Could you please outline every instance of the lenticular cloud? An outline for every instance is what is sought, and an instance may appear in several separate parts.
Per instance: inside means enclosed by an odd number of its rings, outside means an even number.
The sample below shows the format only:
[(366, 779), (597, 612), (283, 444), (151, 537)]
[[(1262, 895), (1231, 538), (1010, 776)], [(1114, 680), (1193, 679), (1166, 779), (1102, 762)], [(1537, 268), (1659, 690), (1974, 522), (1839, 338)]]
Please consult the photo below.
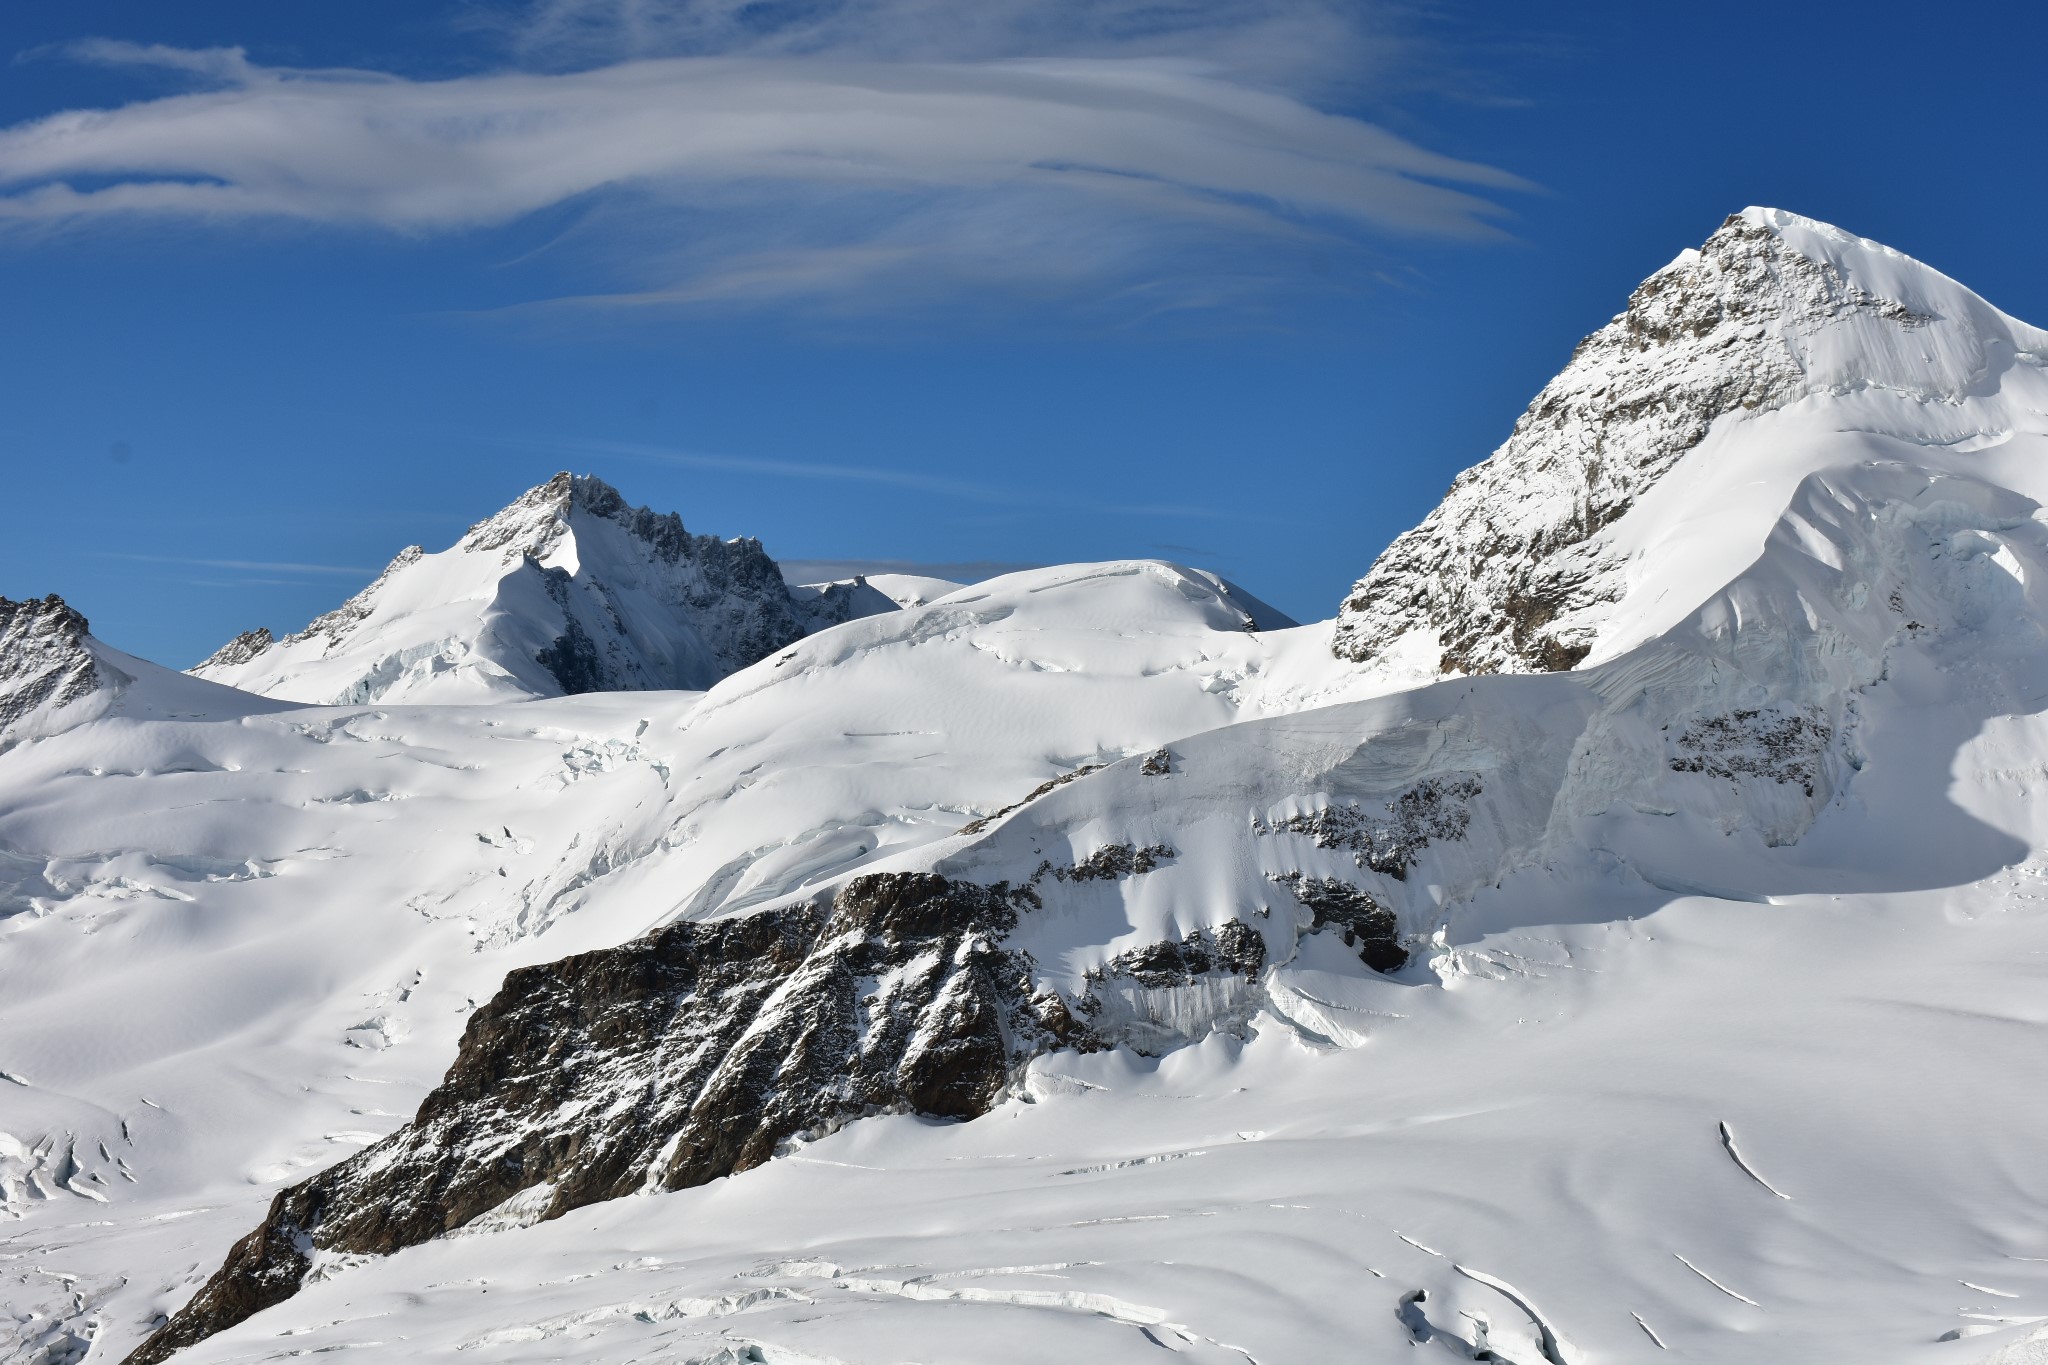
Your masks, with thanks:
[[(889, 200), (891, 231), (867, 233), (899, 250), (948, 249), (1000, 216), (1012, 241), (1031, 214), (1077, 214), (1099, 225), (1092, 250), (1131, 253), (1142, 240), (1177, 233), (1330, 238), (1370, 231), (1463, 236), (1484, 234), (1497, 208), (1484, 194), (1520, 183), (1503, 172), (1437, 155), (1359, 119), (1323, 112), (1287, 95), (1238, 83), (1214, 66), (1157, 58), (1074, 58), (961, 62), (857, 61), (818, 57), (694, 57), (642, 60), (562, 74), (506, 73), (427, 81), (362, 72), (261, 67), (237, 51), (198, 52), (97, 43), (80, 56), (187, 71), (209, 88), (109, 109), (65, 112), (0, 131), (0, 219), (57, 224), (104, 216), (167, 215), (220, 222), (267, 217), (426, 234), (501, 224), (550, 206), (607, 194), (700, 208), (798, 195), (826, 217), (860, 196)], [(941, 199), (949, 206), (906, 231), (902, 219)], [(1001, 215), (974, 212), (979, 203), (1002, 203)], [(843, 217), (829, 239), (846, 246)]]

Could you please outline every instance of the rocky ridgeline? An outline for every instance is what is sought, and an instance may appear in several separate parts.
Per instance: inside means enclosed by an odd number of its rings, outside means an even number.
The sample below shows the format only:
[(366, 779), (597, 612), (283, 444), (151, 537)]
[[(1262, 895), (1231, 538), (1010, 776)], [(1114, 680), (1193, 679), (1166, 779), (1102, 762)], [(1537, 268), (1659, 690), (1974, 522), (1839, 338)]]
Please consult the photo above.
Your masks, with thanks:
[(1599, 623), (1592, 610), (1621, 596), (1623, 561), (1602, 544), (1600, 535), (1724, 415), (1778, 408), (1808, 392), (1807, 374), (1793, 347), (1829, 324), (1858, 315), (1911, 331), (1932, 320), (1853, 285), (1833, 265), (1801, 254), (1754, 211), (1730, 217), (1703, 245), (1643, 282), (1620, 315), (1580, 343), (1567, 367), (1540, 392), (1491, 459), (1460, 474), (1441, 504), (1417, 527), (1395, 540), (1353, 589), (1339, 613), (1334, 644), (1338, 656), (1366, 663), (1386, 656), (1412, 637), (1442, 674), (1556, 671), (1573, 668), (1590, 652)]
[[(728, 919), (673, 924), (635, 942), (509, 973), (499, 994), (470, 1019), (455, 1063), (406, 1128), (274, 1198), (263, 1225), (239, 1242), (205, 1288), (129, 1358), (130, 1365), (153, 1363), (294, 1294), (321, 1257), (388, 1254), (452, 1231), (512, 1202), (528, 1222), (637, 1192), (688, 1188), (763, 1164), (788, 1144), (882, 1112), (971, 1120), (996, 1105), (1031, 1058), (1056, 1049), (1162, 1051), (1191, 1039), (1133, 1016), (1131, 998), (1201, 986), (1236, 1006), (1206, 1024), (1231, 1029), (1250, 1017), (1268, 955), (1264, 934), (1241, 920), (1120, 953), (1085, 973), (1077, 990), (1056, 989), (1006, 937), (1059, 886), (1142, 876), (1176, 856), (1168, 846), (1113, 845), (1068, 868), (1042, 864), (1026, 884), (980, 884), (929, 873), (870, 874), (851, 881), (826, 903), (803, 902)], [(1393, 916), (1352, 888), (1292, 882), (1315, 916), (1300, 932), (1336, 925), (1369, 964), (1391, 969), (1406, 960), (1393, 938)]]
[[(510, 567), (522, 559), (544, 561), (582, 516), (610, 521), (664, 573), (664, 596), (711, 649), (720, 677), (744, 667), (803, 637), (811, 627), (783, 580), (779, 568), (757, 540), (688, 533), (677, 513), (658, 514), (629, 504), (617, 490), (597, 478), (563, 473), (522, 496), (495, 516), (471, 528), (456, 548), (469, 553), (496, 553)], [(670, 679), (649, 679), (629, 641), (605, 638), (608, 613), (600, 613), (591, 630), (581, 624), (574, 599), (578, 589), (603, 597), (607, 586), (582, 567), (546, 569), (548, 595), (562, 607), (570, 626), (544, 659), (568, 693), (679, 685)], [(705, 687), (714, 677), (692, 681)]]
[(54, 594), (40, 600), (13, 601), (0, 596), (0, 747), (4, 747), (17, 724), (35, 713), (53, 711), (88, 697), (108, 682), (86, 642), (90, 631), (86, 619)]

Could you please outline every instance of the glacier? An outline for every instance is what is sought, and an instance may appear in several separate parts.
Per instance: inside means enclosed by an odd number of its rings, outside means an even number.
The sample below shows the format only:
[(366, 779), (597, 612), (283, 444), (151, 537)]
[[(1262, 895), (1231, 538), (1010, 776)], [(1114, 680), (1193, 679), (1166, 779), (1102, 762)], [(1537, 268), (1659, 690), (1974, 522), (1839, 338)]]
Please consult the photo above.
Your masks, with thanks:
[[(967, 585), (861, 584), (888, 606), (820, 621), (795, 591), (703, 595), (705, 626), (584, 627), (613, 685), (575, 692), (538, 662), (596, 589), (673, 610), (697, 598), (619, 568), (641, 554), (574, 479), (441, 556), (403, 557), (331, 636), (243, 649), (185, 676), (112, 651), (60, 602), (6, 604), (0, 647), (0, 1360), (246, 1362), (336, 1350), (409, 1360), (758, 1362), (1313, 1361), (2029, 1361), (2048, 1358), (2048, 1237), (2031, 1066), (2048, 952), (2048, 515), (2048, 337), (1900, 253), (1781, 210), (1749, 209), (1645, 283), (1432, 516), (1386, 551), (1331, 620), (1293, 627), (1214, 575), (1153, 560), (1058, 566)], [(353, 690), (382, 662), (424, 643), (382, 694)]]

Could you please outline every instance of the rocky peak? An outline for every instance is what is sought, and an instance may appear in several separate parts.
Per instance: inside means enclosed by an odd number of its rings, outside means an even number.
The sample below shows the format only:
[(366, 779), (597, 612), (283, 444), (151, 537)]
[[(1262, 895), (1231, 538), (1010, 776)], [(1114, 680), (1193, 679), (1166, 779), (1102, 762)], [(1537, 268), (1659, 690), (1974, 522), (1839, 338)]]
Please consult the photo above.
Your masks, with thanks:
[[(1540, 392), (1491, 459), (1461, 474), (1437, 509), (1383, 553), (1341, 606), (1333, 647), (1339, 656), (1366, 663), (1401, 652), (1416, 669), (1443, 674), (1550, 671), (1572, 668), (1589, 654), (1598, 631), (1599, 609), (1623, 592), (1619, 562), (1600, 537), (1721, 418), (1779, 408), (1811, 393), (1872, 382), (1869, 375), (1824, 362), (1849, 354), (1851, 366), (1905, 353), (1899, 338), (1938, 321), (1932, 314), (1851, 281), (1829, 253), (1843, 252), (1903, 261), (1887, 249), (1779, 210), (1751, 209), (1730, 217), (1697, 251), (1688, 251), (1637, 287), (1624, 311), (1579, 344), (1566, 368)], [(1830, 331), (1847, 327), (1880, 333), (1846, 349), (1826, 345)], [(1930, 372), (1930, 390), (1954, 386)]]
[(594, 475), (577, 475), (564, 471), (526, 492), (501, 511), (471, 527), (456, 548), (470, 552), (501, 551), (508, 564), (525, 555), (543, 561), (581, 517), (604, 519), (647, 547), (654, 558), (670, 565), (691, 554), (703, 555), (713, 546), (747, 547), (760, 554), (759, 542), (747, 537), (728, 541), (710, 536), (691, 536), (677, 513), (656, 513), (647, 507), (631, 505), (619, 491)]
[(251, 661), (276, 642), (268, 627), (259, 627), (239, 634), (198, 666), (202, 669), (237, 666)]
[(53, 711), (83, 699), (112, 681), (104, 675), (88, 643), (89, 627), (87, 619), (53, 594), (40, 600), (13, 601), (0, 596), (0, 744), (4, 744), (17, 724), (38, 711)]
[(273, 642), (266, 631), (248, 631), (193, 670), (205, 678), (271, 696), (316, 703), (458, 700), (642, 689), (702, 689), (827, 625), (896, 608), (894, 601), (860, 583), (792, 590), (758, 540), (690, 533), (678, 515), (629, 504), (617, 490), (596, 477), (562, 472), (471, 527), (452, 548), (436, 554), (409, 545), (365, 589), (294, 634)]

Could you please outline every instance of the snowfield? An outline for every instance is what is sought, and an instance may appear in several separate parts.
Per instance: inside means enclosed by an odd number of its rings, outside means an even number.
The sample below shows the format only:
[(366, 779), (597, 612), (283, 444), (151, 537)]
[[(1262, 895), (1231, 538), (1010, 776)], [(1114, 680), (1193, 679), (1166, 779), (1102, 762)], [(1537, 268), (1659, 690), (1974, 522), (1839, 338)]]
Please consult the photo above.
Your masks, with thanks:
[[(494, 595), (489, 629), (454, 628), (422, 576), (389, 620), (366, 611), (317, 659), (308, 638), (200, 669), (242, 692), (116, 654), (56, 607), (25, 603), (0, 634), (0, 1361), (116, 1363), (139, 1348), (196, 1365), (344, 1351), (366, 1359), (879, 1365), (1165, 1359), (1199, 1362), (2048, 1361), (2048, 1093), (2037, 1066), (2048, 988), (2048, 337), (1898, 253), (1779, 211), (1751, 210), (1648, 284), (1433, 518), (1390, 550), (1335, 620), (1292, 628), (1214, 576), (1150, 560), (1056, 567), (965, 586), (872, 581), (873, 612), (820, 627), (786, 591), (794, 628), (701, 691), (562, 691), (560, 675), (518, 673), (569, 633), (561, 597)], [(468, 701), (297, 703), (289, 676), (323, 697), (418, 634), (466, 641), (404, 686)], [(545, 486), (509, 510), (537, 549), (483, 577), (541, 582), (580, 505)], [(723, 931), (786, 924), (794, 965), (711, 958)], [(680, 952), (730, 975), (731, 1021), (660, 975)], [(703, 1164), (722, 1129), (751, 1131), (772, 1159)], [(646, 555), (623, 539), (604, 552), (611, 596)], [(632, 659), (676, 658), (634, 624)], [(514, 1191), (474, 1217), (462, 1190)], [(272, 1259), (222, 1268), (241, 1238)], [(535, 1075), (567, 1098), (531, 1109)]]

